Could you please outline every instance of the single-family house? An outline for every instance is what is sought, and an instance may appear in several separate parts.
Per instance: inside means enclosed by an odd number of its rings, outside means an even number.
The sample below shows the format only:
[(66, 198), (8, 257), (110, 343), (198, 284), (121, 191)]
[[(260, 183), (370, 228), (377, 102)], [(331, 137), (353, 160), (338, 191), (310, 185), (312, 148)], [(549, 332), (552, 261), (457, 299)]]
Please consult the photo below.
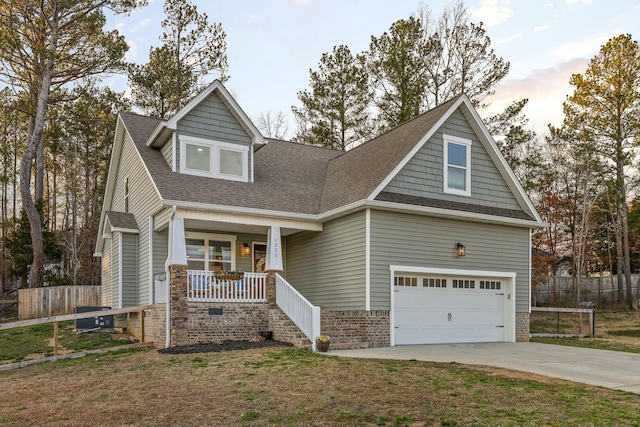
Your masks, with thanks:
[(118, 116), (96, 251), (102, 262), (102, 304), (111, 308), (155, 304), (142, 319), (132, 315), (127, 326), (164, 346), (227, 340), (259, 339), (263, 335), (308, 346), (319, 333), (331, 335), (332, 348), (380, 347), (406, 344), (517, 341), (529, 339), (531, 263), (531, 231), (544, 225), (466, 95), (459, 96), (347, 152), (263, 137), (222, 83), (216, 80), (168, 121), (124, 112)]

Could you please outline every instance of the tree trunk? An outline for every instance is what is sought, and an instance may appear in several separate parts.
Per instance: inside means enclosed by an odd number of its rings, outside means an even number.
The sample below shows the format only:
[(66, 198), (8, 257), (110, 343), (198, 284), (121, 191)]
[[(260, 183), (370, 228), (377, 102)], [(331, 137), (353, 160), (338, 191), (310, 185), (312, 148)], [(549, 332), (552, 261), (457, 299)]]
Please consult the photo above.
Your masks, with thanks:
[(44, 249), (42, 221), (31, 193), (30, 181), (33, 162), (38, 152), (39, 147), (42, 143), (52, 75), (53, 61), (50, 59), (45, 67), (37, 102), (36, 114), (25, 152), (22, 157), (20, 164), (20, 189), (23, 207), (29, 219), (32, 243), (33, 259), (28, 278), (28, 287), (36, 287), (42, 285), (42, 279), (44, 259)]

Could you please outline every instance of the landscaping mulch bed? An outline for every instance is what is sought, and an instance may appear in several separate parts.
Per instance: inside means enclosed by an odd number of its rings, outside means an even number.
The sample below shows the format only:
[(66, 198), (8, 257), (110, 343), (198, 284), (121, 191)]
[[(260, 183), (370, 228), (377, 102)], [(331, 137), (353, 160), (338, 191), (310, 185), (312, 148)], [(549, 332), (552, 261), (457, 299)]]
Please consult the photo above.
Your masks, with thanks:
[(158, 350), (159, 353), (168, 354), (187, 354), (204, 353), (243, 350), (268, 347), (273, 347), (292, 346), (292, 344), (285, 342), (274, 340), (264, 340), (260, 341), (224, 341), (220, 343), (201, 343), (193, 345), (177, 346)]

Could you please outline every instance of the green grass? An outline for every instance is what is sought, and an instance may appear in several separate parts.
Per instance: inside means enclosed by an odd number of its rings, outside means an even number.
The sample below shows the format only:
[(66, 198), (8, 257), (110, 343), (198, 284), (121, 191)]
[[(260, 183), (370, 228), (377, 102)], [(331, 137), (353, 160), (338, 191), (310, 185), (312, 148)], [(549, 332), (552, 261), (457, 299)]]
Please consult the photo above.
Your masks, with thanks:
[[(317, 355), (305, 350), (285, 348), (254, 351), (162, 356), (150, 350), (144, 353), (127, 351), (40, 365), (0, 374), (5, 395), (0, 402), (0, 424), (17, 426), (38, 425), (62, 425), (54, 414), (64, 413), (69, 426), (76, 420), (85, 420), (86, 414), (101, 411), (101, 417), (92, 420), (93, 425), (157, 425), (160, 419), (163, 425), (271, 425), (278, 426), (301, 425), (333, 426), (356, 425), (400, 426), (517, 426), (523, 425), (550, 426), (640, 426), (640, 401), (636, 394), (559, 381), (542, 381), (525, 378), (521, 375), (510, 376), (471, 366), (428, 362), (345, 359)], [(123, 389), (132, 391), (127, 400), (120, 397)], [(34, 395), (27, 386), (37, 387), (38, 393)], [(394, 386), (386, 386), (392, 379)]]
[[(0, 331), (0, 361), (21, 361), (32, 355), (52, 356), (54, 352), (51, 344), (54, 333), (54, 323), (43, 324)], [(122, 343), (111, 339), (111, 335), (107, 333), (94, 332), (75, 334), (72, 321), (59, 322), (59, 350), (64, 348), (76, 351), (90, 350), (122, 345)]]
[(634, 353), (640, 353), (640, 347), (626, 344), (608, 341), (596, 338), (592, 338), (548, 337), (534, 337), (530, 339), (533, 342), (579, 347), (616, 351)]

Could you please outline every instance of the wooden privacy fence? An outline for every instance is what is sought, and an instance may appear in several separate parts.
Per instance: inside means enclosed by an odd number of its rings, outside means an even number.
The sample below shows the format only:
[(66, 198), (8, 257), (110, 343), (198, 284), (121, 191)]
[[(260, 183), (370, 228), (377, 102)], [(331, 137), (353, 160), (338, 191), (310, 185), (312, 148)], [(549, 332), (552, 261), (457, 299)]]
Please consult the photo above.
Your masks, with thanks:
[[(532, 306), (560, 303), (569, 305), (576, 303), (577, 292), (579, 287), (579, 303), (583, 304), (587, 303), (591, 303), (596, 305), (604, 303), (619, 303), (617, 292), (618, 280), (617, 276), (582, 277), (574, 281), (573, 277), (557, 276), (555, 278), (549, 277), (545, 282), (536, 284), (532, 290)], [(632, 273), (631, 277), (632, 293), (638, 297), (636, 293), (638, 281), (640, 280), (640, 275)], [(623, 302), (626, 297), (626, 288), (625, 286)]]
[(101, 286), (54, 286), (52, 287), (45, 287), (19, 290), (18, 317), (22, 320), (61, 315), (74, 313), (77, 306), (99, 306), (101, 299)]

